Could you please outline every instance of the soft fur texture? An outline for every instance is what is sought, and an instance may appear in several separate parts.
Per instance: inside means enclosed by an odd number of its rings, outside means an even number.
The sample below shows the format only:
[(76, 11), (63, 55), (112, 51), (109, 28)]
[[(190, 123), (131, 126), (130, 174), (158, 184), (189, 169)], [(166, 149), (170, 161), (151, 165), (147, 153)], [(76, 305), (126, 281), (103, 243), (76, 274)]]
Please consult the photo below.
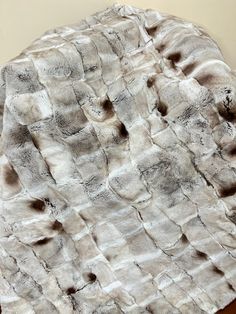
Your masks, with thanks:
[(0, 84), (0, 104), (3, 115), (1, 143), (1, 193), (2, 198), (0, 216), (0, 300), (2, 313), (89, 313), (160, 313), (214, 313), (232, 301), (236, 295), (236, 168), (236, 143), (235, 139), (236, 105), (236, 77), (224, 60), (216, 43), (199, 27), (175, 17), (149, 10), (142, 10), (129, 6), (116, 5), (89, 17), (77, 25), (61, 27), (48, 32), (1, 69)]

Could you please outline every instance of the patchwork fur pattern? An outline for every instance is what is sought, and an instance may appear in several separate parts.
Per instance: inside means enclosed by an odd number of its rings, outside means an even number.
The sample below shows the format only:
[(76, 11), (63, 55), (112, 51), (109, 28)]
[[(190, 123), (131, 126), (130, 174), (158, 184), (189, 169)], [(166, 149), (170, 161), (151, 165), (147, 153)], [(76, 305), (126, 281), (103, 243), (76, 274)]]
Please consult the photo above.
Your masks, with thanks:
[(233, 300), (236, 295), (236, 170), (236, 127), (236, 76), (224, 60), (217, 45), (202, 28), (181, 19), (151, 10), (142, 10), (129, 6), (116, 5), (87, 18), (77, 25), (64, 26), (47, 32), (17, 57), (1, 68), (0, 82), (1, 134), (0, 285), (1, 309), (3, 313), (86, 313), (133, 313), (215, 313)]

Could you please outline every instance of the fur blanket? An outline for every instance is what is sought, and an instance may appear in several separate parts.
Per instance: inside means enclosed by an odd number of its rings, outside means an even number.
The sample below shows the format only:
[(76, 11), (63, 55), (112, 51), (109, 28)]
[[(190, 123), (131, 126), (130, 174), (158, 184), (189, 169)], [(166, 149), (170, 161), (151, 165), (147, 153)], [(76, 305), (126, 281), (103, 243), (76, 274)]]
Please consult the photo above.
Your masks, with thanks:
[(89, 17), (78, 24), (57, 28), (46, 33), (18, 56), (1, 68), (0, 83), (1, 136), (0, 283), (0, 300), (2, 313), (63, 313), (106, 314), (131, 313), (184, 313), (188, 314), (213, 313), (224, 307), (236, 297), (236, 127), (236, 76), (225, 62), (217, 45), (202, 28), (182, 19), (148, 9), (144, 10), (125, 5), (116, 5)]

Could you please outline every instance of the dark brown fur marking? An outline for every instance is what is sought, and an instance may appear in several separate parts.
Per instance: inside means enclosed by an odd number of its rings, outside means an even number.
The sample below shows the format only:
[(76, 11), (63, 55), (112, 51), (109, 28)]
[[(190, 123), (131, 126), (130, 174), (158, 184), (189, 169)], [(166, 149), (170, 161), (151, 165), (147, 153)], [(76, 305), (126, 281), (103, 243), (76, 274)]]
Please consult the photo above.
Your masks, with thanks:
[(52, 225), (51, 228), (53, 230), (62, 231), (63, 230), (63, 226), (62, 223), (57, 220), (55, 220)]
[(228, 151), (228, 154), (231, 156), (235, 156), (236, 154), (236, 146), (231, 147)]
[(70, 295), (76, 293), (77, 290), (73, 287), (69, 287), (66, 291), (67, 295)]
[(147, 82), (147, 87), (150, 88), (154, 85), (155, 81), (155, 79), (156, 78), (152, 77), (148, 79)]
[(173, 62), (174, 63), (176, 63), (180, 61), (181, 57), (181, 53), (179, 52), (175, 52), (177, 53), (174, 53), (168, 56), (167, 58)]
[(188, 243), (189, 242), (187, 237), (184, 233), (183, 235), (182, 233), (181, 240), (183, 243)]
[(161, 44), (161, 45), (156, 47), (156, 48), (160, 53), (164, 51), (163, 50), (167, 47), (166, 46), (165, 44)]
[(128, 132), (124, 124), (122, 122), (119, 126), (119, 133), (120, 137), (126, 138), (127, 136), (128, 138)]
[(90, 221), (89, 220), (89, 219), (82, 214), (81, 212), (80, 215), (80, 216), (85, 223)]
[(33, 244), (35, 245), (44, 245), (51, 241), (51, 238), (47, 238), (46, 236), (46, 238), (39, 240), (38, 241)]
[(223, 109), (218, 109), (219, 115), (225, 119), (227, 121), (231, 121), (229, 122), (236, 121), (236, 114), (226, 110), (224, 107), (224, 109), (222, 108)]
[(149, 35), (153, 37), (155, 34), (157, 30), (157, 26), (153, 26), (155, 27), (147, 28), (146, 29), (146, 30)]
[(87, 274), (89, 281), (93, 282), (96, 281), (97, 278), (95, 274), (93, 273), (89, 273)]
[(39, 144), (37, 139), (33, 136), (32, 137), (32, 141), (34, 145), (38, 150), (39, 148)]
[(213, 264), (213, 269), (212, 267), (213, 272), (214, 272), (222, 276), (224, 276), (224, 272), (219, 269), (219, 268), (214, 265)]
[(98, 240), (96, 235), (92, 233), (92, 237), (95, 243), (97, 243), (97, 239)]
[(108, 99), (107, 99), (102, 103), (102, 107), (105, 112), (110, 115), (113, 115), (114, 113), (113, 106), (112, 102)]
[(205, 85), (203, 84), (210, 83), (215, 77), (211, 74), (205, 74), (207, 75), (203, 75), (197, 78), (197, 80), (200, 85)]
[(36, 199), (38, 200), (31, 201), (30, 206), (30, 208), (36, 211), (37, 211), (41, 212), (45, 210), (45, 204), (42, 200)]
[(157, 108), (158, 110), (161, 114), (163, 116), (167, 115), (168, 108), (167, 105), (161, 102), (160, 101), (157, 105)]
[(196, 63), (191, 63), (189, 64), (182, 69), (182, 71), (186, 76), (190, 74), (194, 69), (196, 67)]
[(233, 291), (235, 291), (235, 290), (232, 284), (228, 283), (226, 284), (228, 284), (228, 288)]
[(228, 214), (226, 215), (229, 220), (235, 224), (236, 224), (236, 213), (231, 213), (229, 216)]
[(105, 257), (109, 262), (111, 260), (111, 256), (107, 255)]
[(10, 185), (11, 186), (17, 185), (19, 181), (17, 173), (15, 171), (11, 165), (7, 165), (4, 169), (4, 176), (6, 184)]
[(222, 198), (234, 195), (236, 192), (236, 183), (232, 184), (231, 186), (225, 187), (220, 189), (219, 193)]
[(206, 259), (207, 259), (207, 254), (203, 252), (196, 250), (196, 254), (199, 258)]

